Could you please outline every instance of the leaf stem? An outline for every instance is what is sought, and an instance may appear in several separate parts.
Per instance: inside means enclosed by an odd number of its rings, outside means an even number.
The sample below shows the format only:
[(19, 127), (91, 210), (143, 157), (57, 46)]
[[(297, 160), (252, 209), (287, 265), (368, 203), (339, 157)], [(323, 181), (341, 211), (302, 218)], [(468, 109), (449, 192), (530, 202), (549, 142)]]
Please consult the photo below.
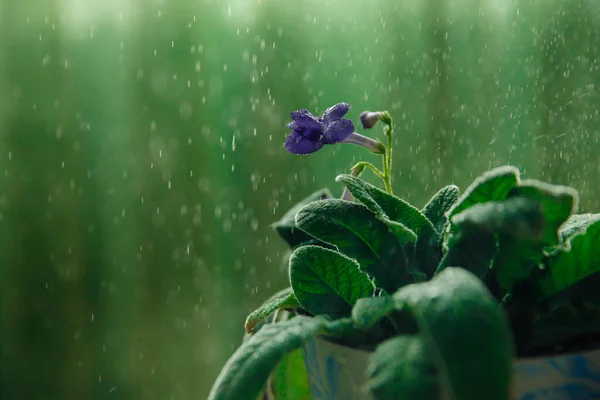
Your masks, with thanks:
[[(383, 173), (376, 167), (371, 163), (365, 161), (361, 161), (354, 165), (351, 170), (357, 170), (362, 172), (362, 170), (366, 167), (370, 168), (376, 175), (385, 181), (385, 173)], [(383, 154), (385, 158), (385, 153), (383, 153)]]

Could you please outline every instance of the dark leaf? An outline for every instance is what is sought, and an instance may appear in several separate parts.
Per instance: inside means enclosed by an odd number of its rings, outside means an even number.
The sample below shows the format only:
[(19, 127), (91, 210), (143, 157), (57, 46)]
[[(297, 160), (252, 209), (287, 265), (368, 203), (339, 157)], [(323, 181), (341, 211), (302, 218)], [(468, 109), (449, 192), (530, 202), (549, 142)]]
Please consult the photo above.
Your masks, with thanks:
[(543, 182), (531, 180), (526, 180), (510, 191), (509, 197), (525, 197), (537, 201), (541, 207), (545, 222), (544, 230), (541, 237), (541, 243), (547, 246), (551, 246), (559, 244), (561, 239), (558, 233), (560, 227), (569, 217), (572, 213), (576, 211), (578, 198), (577, 193), (574, 189), (568, 187), (548, 184)]
[(307, 246), (296, 249), (290, 259), (290, 282), (296, 297), (303, 308), (315, 315), (328, 315), (334, 318), (339, 318), (350, 315), (352, 307), (359, 298), (368, 297), (373, 295), (375, 287), (366, 274), (361, 270), (355, 261), (337, 252), (317, 246)]
[(370, 210), (378, 216), (386, 217), (392, 221), (399, 222), (407, 227), (414, 232), (417, 236), (424, 235), (429, 235), (434, 228), (430, 221), (416, 208), (403, 200), (380, 189), (370, 184), (359, 178), (348, 175), (339, 175), (336, 179), (337, 182), (343, 183), (354, 196)]
[[(595, 274), (600, 271), (600, 219), (588, 224), (585, 230), (578, 233), (570, 238), (570, 249), (562, 250), (558, 251), (549, 257), (546, 263), (548, 271), (539, 281), (540, 293), (541, 298), (546, 298), (569, 288), (578, 283), (581, 290), (572, 290), (584, 293), (588, 291), (584, 289), (587, 285), (586, 280), (591, 279), (590, 282), (598, 283), (600, 280)], [(598, 290), (598, 285), (588, 285), (595, 298), (600, 298), (600, 295), (596, 294)]]
[[(477, 204), (455, 215), (452, 219), (452, 223), (460, 230), (458, 243), (449, 240), (451, 247), (442, 262), (441, 266), (462, 266), (483, 279), (489, 271), (490, 263), (494, 259), (493, 267), (496, 278), (503, 289), (509, 291), (515, 283), (529, 276), (531, 269), (541, 260), (543, 245), (538, 241), (545, 229), (545, 220), (539, 203), (535, 200), (523, 197), (515, 197), (500, 201), (495, 201)], [(495, 247), (498, 242), (498, 251)]]
[(429, 219), (438, 233), (442, 234), (448, 221), (446, 214), (450, 209), (458, 200), (460, 193), (460, 191), (458, 187), (454, 185), (449, 185), (438, 191), (429, 201), (421, 211), (424, 216)]
[(433, 355), (424, 337), (417, 335), (403, 335), (394, 337), (380, 344), (371, 358), (369, 370), (370, 379), (368, 383), (369, 389), (376, 399), (386, 400), (391, 399), (410, 399), (429, 400), (450, 398), (442, 395), (438, 376), (439, 372)]
[[(409, 254), (409, 272), (418, 280), (422, 280), (433, 274), (440, 258), (440, 236), (430, 221), (416, 208), (403, 200), (380, 189), (358, 178), (348, 175), (339, 175), (335, 180), (344, 184), (353, 195), (393, 231), (397, 236), (400, 246), (404, 246), (408, 243), (417, 242), (405, 249)], [(424, 276), (418, 278), (419, 273)]]
[(455, 225), (464, 233), (483, 231), (491, 233), (502, 233), (509, 234), (522, 239), (534, 239), (538, 238), (542, 235), (545, 225), (544, 217), (540, 204), (536, 201), (529, 198), (519, 197), (515, 197), (502, 201), (496, 201), (477, 204), (455, 215), (452, 219), (452, 223)]
[(509, 398), (511, 388), (513, 348), (510, 330), (501, 308), (478, 278), (461, 268), (447, 268), (430, 282), (410, 285), (399, 290), (394, 296), (397, 308), (406, 309), (414, 315), (419, 327), (419, 335), (393, 339), (382, 344), (376, 353), (372, 356), (369, 368), (369, 388), (377, 399), (406, 398), (431, 399), (490, 399), (505, 400)]
[(412, 281), (407, 269), (406, 255), (399, 245), (397, 236), (404, 231), (409, 237), (410, 233), (406, 233), (406, 228), (398, 224), (387, 225), (381, 221), (364, 206), (346, 201), (333, 199), (307, 205), (300, 210), (296, 217), (297, 226), (318, 239), (336, 246), (339, 251), (357, 260), (361, 269), (369, 274), (374, 280), (376, 285), (390, 292)]
[(314, 238), (296, 227), (295, 220), (295, 216), (299, 209), (308, 204), (314, 202), (332, 198), (331, 192), (325, 188), (313, 193), (293, 206), (279, 221), (271, 225), (277, 232), (288, 244), (292, 248), (299, 246), (305, 242), (314, 241)]
[(394, 310), (395, 304), (391, 296), (384, 295), (379, 297), (372, 297), (359, 299), (352, 309), (352, 318), (355, 328), (366, 330), (371, 328), (378, 322), (393, 310)]
[(436, 272), (436, 275), (449, 267), (462, 267), (483, 280), (489, 272), (497, 250), (496, 241), (494, 234), (483, 231), (482, 232), (460, 233), (457, 236), (452, 242), (452, 246), (448, 249), (441, 261)]

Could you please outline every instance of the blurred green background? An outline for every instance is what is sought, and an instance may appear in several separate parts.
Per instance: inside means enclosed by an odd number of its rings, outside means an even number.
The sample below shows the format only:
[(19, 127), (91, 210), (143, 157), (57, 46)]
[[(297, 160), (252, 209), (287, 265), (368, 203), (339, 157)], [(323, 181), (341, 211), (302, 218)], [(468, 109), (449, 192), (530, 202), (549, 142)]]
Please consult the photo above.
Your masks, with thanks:
[(325, 185), (339, 195), (342, 189), (333, 179), (360, 159), (380, 161), (356, 145), (327, 146), (312, 156), (293, 156), (282, 148), (290, 112), (304, 107), (317, 114), (338, 101), (353, 104), (348, 117), (356, 121), (361, 110), (389, 109), (396, 121), (394, 191), (419, 206), (440, 187), (453, 182), (463, 188), (488, 168), (508, 163), (518, 166), (525, 176), (573, 186), (581, 193), (580, 210), (600, 210), (600, 124), (598, 108), (600, 93), (600, 2), (594, 0), (412, 0), (402, 1), (312, 0), (0, 0), (0, 224), (1, 346), (0, 399), (204, 399), (213, 381), (242, 338), (244, 317), (272, 293), (286, 286), (283, 244), (269, 226), (295, 202)]

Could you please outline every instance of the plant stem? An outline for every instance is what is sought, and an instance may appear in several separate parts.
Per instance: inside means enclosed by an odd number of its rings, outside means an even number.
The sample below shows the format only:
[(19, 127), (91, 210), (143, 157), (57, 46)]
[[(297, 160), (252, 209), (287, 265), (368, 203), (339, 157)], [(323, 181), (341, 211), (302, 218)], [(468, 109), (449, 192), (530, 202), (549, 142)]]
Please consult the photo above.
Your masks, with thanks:
[[(371, 163), (366, 161), (362, 161), (355, 164), (352, 168), (352, 170), (358, 169), (362, 170), (366, 167), (370, 168), (376, 175), (385, 181), (385, 173), (383, 173)], [(383, 153), (384, 158), (385, 157), (385, 153)]]
[(389, 153), (387, 149), (386, 149), (385, 153), (382, 154), (383, 158), (383, 167), (384, 171), (382, 176), (381, 177), (384, 182), (385, 188), (387, 192), (391, 194), (392, 192), (389, 175), (388, 166), (389, 165), (388, 160), (388, 155)]
[(384, 126), (384, 132), (388, 139), (388, 145), (383, 155), (384, 173), (383, 178), (386, 190), (389, 194), (393, 194), (391, 184), (392, 151), (393, 131), (391, 115), (387, 112), (382, 112), (382, 121), (385, 125)]
[[(392, 154), (393, 134), (392, 119), (388, 112), (386, 111), (381, 113), (381, 120), (384, 124), (384, 133), (388, 139), (388, 143), (387, 147), (379, 141), (378, 142), (383, 150), (382, 154), (383, 160), (383, 172), (369, 162), (363, 161), (359, 162), (352, 167), (353, 175), (358, 177), (366, 167), (370, 168), (377, 176), (383, 180), (387, 193), (393, 194), (391, 183)], [(346, 190), (342, 196), (343, 199), (351, 199)], [(356, 139), (353, 137), (352, 141), (346, 141), (349, 143), (357, 143)], [(356, 137), (364, 138), (362, 135), (355, 134)]]

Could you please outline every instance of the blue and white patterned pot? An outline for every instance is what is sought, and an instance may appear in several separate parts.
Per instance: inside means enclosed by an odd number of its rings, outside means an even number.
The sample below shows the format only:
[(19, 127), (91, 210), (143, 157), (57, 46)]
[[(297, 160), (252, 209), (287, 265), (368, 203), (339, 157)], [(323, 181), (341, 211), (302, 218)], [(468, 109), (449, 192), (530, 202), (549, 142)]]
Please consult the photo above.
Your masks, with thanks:
[[(521, 359), (516, 361), (513, 394), (513, 400), (585, 400), (600, 399), (600, 349), (584, 353), (564, 355), (546, 358)], [(312, 394), (314, 400), (373, 400), (370, 396), (362, 390), (366, 381), (365, 369), (368, 364), (369, 352), (344, 347), (316, 338), (306, 343), (302, 349)]]

